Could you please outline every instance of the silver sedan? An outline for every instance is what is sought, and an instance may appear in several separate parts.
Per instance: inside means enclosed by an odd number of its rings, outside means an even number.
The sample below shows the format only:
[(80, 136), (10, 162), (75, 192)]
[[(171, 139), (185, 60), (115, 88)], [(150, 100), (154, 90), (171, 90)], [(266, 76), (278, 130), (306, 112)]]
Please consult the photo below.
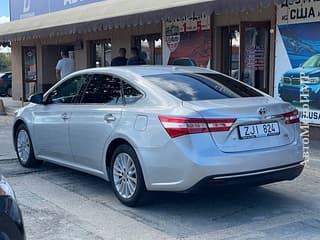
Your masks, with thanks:
[(241, 82), (215, 71), (193, 67), (131, 66), (133, 67), (119, 67), (88, 69), (76, 72), (60, 81), (44, 94), (33, 95), (30, 99), (31, 103), (17, 112), (13, 130), (14, 143), (20, 163), (25, 167), (35, 167), (46, 161), (89, 173), (111, 181), (116, 196), (122, 203), (131, 206), (141, 203), (148, 191), (170, 191), (183, 192), (203, 187), (224, 184), (251, 184), (258, 185), (296, 178), (302, 172), (304, 165), (302, 147), (299, 129), (299, 113), (292, 105), (273, 98)]

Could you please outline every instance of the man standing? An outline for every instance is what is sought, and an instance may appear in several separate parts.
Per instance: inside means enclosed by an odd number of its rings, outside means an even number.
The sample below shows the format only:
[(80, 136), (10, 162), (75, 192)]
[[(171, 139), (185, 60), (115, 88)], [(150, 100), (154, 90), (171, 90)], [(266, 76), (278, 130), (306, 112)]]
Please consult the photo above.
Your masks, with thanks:
[(56, 66), (56, 76), (58, 82), (60, 80), (69, 74), (73, 72), (74, 72), (74, 63), (73, 59), (69, 58), (68, 53), (68, 51), (64, 50), (62, 50), (61, 53), (61, 57), (62, 57), (58, 62)]
[(119, 56), (113, 59), (112, 58), (111, 65), (112, 66), (122, 66), (127, 65), (128, 58), (127, 60), (126, 55), (126, 49), (124, 48), (120, 48), (118, 52), (119, 54)]
[(142, 58), (140, 56), (138, 48), (135, 47), (131, 49), (131, 52), (132, 56), (128, 61), (128, 65), (142, 65), (146, 64), (145, 60)]

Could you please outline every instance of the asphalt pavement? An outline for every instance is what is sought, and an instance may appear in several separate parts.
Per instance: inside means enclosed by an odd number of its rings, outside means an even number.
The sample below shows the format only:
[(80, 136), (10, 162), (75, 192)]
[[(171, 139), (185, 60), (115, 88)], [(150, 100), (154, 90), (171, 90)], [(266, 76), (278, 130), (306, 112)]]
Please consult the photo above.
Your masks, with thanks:
[(311, 159), (300, 177), (292, 181), (282, 182), (254, 188), (232, 188), (216, 190), (199, 194), (154, 193), (152, 202), (145, 206), (137, 208), (129, 208), (124, 206), (115, 198), (110, 184), (96, 177), (52, 164), (45, 163), (40, 168), (28, 169), (21, 167), (16, 158), (13, 147), (11, 133), (14, 109), (21, 106), (20, 102), (5, 99), (8, 115), (0, 117), (0, 174), (4, 174), (15, 190), (23, 215), (26, 229), (27, 239), (69, 240), (88, 239), (122, 239), (126, 240), (155, 239), (204, 239), (245, 240), (258, 239), (267, 240), (271, 239), (288, 240), (320, 240), (320, 166), (319, 162), (320, 156), (319, 143), (311, 141)]

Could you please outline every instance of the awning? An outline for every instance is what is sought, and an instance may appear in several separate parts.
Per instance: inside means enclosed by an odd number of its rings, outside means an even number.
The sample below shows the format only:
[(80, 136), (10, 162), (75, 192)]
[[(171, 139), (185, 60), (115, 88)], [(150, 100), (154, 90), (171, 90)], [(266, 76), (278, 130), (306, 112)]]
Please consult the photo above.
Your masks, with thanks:
[(282, 0), (136, 0), (132, 1), (124, 0), (108, 0), (100, 2), (94, 3), (62, 11), (32, 17), (3, 24), (0, 25), (0, 42), (16, 41), (46, 37), (50, 37), (96, 31), (128, 26), (132, 26), (155, 22), (172, 17), (185, 16), (192, 16), (192, 14), (211, 14), (212, 12), (239, 11), (252, 10), (261, 7), (267, 7), (275, 3), (282, 2)]

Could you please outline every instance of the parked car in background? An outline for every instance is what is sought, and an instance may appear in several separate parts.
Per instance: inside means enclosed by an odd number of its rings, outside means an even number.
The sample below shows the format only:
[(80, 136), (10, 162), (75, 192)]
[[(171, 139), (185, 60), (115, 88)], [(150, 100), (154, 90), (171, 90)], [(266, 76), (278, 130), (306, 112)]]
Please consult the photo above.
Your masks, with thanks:
[(6, 72), (1, 74), (0, 75), (0, 96), (12, 96), (12, 72)]
[(190, 58), (184, 57), (180, 57), (182, 58), (179, 58), (172, 60), (172, 64), (169, 65), (184, 66), (198, 66), (195, 60)]
[(17, 202), (14, 191), (11, 187), (7, 182), (4, 177), (0, 175), (0, 240), (25, 240), (25, 234), (23, 220), (22, 215)]
[[(310, 101), (310, 105), (320, 109), (320, 54), (316, 54), (311, 57), (300, 67), (285, 72), (281, 78), (278, 88), (278, 92), (280, 96), (284, 101), (291, 102), (295, 102), (299, 103), (301, 99), (300, 93), (303, 88), (307, 87), (309, 93), (308, 100)], [(308, 96), (304, 96), (305, 98)]]
[(92, 174), (111, 181), (115, 194), (122, 203), (131, 206), (141, 203), (147, 191), (189, 191), (198, 187), (219, 184), (249, 184), (258, 185), (296, 178), (301, 173), (304, 166), (300, 133), (298, 111), (290, 104), (273, 98), (239, 81), (218, 72), (207, 69), (194, 67), (160, 66), (124, 66), (118, 67), (89, 69), (76, 72), (60, 81), (44, 94), (38, 94), (31, 97), (31, 103), (18, 111), (15, 120), (13, 129), (14, 143), (20, 163), (25, 167), (39, 166), (42, 161), (48, 161)]

